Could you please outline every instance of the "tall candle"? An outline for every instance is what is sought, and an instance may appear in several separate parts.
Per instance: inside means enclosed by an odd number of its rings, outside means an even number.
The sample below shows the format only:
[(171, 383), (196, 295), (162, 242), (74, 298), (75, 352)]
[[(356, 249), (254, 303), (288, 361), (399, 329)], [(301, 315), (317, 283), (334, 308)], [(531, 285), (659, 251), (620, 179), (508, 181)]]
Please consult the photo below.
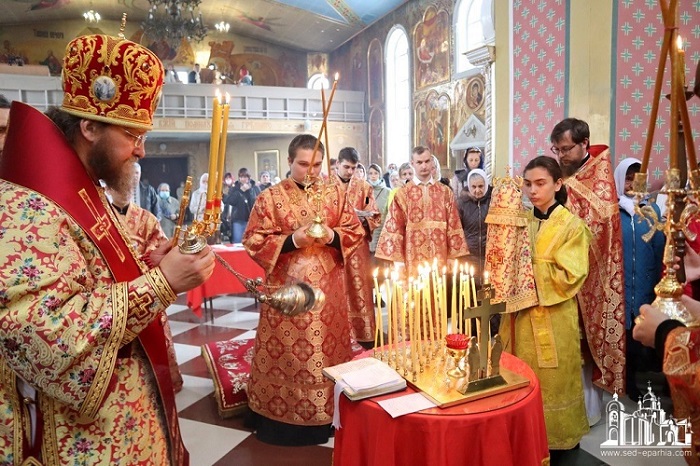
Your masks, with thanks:
[(443, 266), (442, 271), (441, 294), (441, 304), (442, 320), (442, 337), (441, 342), (444, 342), (444, 338), (446, 337), (448, 329), (447, 320), (447, 316), (446, 285), (446, 266)]
[(383, 333), (382, 317), (381, 302), (381, 293), (378, 282), (378, 268), (375, 268), (373, 275), (373, 282), (375, 291), (376, 309), (376, 315), (375, 324), (376, 328), (374, 346), (376, 348), (379, 346), (383, 346), (378, 336)]
[(477, 306), (477, 298), (475, 282), (474, 275), (474, 269), (472, 265), (470, 268), (471, 284), (472, 290), (472, 294), (474, 306)]
[(409, 308), (409, 324), (411, 340), (411, 364), (413, 373), (413, 377), (415, 378), (418, 370), (418, 356), (419, 336), (418, 338), (415, 316), (414, 302), (412, 301)]
[(686, 83), (685, 78), (685, 52), (683, 48), (683, 41), (682, 36), (678, 35), (676, 40), (677, 44), (679, 64), (680, 73), (682, 77), (681, 84), (683, 88), (683, 92), (685, 91), (685, 87)]
[(464, 297), (465, 307), (470, 308), (468, 307), (472, 307), (471, 303), (470, 284), (470, 277), (468, 273), (468, 271), (465, 265), (465, 276), (463, 277), (465, 282), (464, 287)]
[(396, 271), (392, 271), (391, 276), (393, 284), (392, 309), (393, 307), (391, 320), (393, 329), (393, 349), (395, 361), (395, 365), (394, 367), (398, 369), (398, 348), (399, 327), (398, 317), (399, 307), (398, 302), (399, 298), (398, 293), (398, 274)]
[(207, 209), (211, 208), (210, 202), (213, 201), (215, 192), (218, 151), (220, 139), (221, 123), (221, 115), (220, 94), (217, 89), (217, 94), (214, 100), (212, 116), (212, 125), (210, 139), (210, 147), (208, 173), (209, 177), (207, 191)]
[(215, 188), (215, 199), (218, 203), (216, 207), (220, 213), (221, 207), (223, 181), (223, 175), (225, 167), (225, 161), (227, 138), (230, 103), (230, 94), (226, 92), (226, 99), (222, 109), (222, 119), (217, 171), (217, 178)]
[(407, 353), (408, 349), (407, 345), (406, 322), (406, 310), (404, 298), (403, 287), (399, 281), (398, 287), (399, 309), (400, 317), (399, 321), (400, 325), (400, 331), (402, 342), (401, 355), (402, 353), (402, 362), (404, 373), (406, 376), (407, 360)]
[(391, 286), (388, 269), (384, 269), (384, 273), (385, 281), (384, 279), (385, 292), (387, 299), (387, 344), (388, 345), (387, 352), (387, 363), (390, 363), (392, 342), (393, 342), (392, 335), (392, 323), (391, 319), (392, 313), (393, 296)]
[(460, 325), (459, 316), (456, 303), (457, 293), (456, 278), (457, 276), (458, 264), (457, 260), (454, 260), (453, 267), (452, 283), (451, 304), (452, 322), (451, 329), (451, 333), (459, 333)]

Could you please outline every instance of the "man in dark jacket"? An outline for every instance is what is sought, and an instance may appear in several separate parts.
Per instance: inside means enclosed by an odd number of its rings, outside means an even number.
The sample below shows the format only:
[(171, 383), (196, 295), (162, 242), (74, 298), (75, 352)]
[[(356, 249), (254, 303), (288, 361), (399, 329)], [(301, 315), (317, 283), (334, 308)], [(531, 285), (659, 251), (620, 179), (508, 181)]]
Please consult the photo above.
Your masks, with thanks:
[(140, 207), (152, 213), (159, 221), (161, 218), (161, 211), (158, 204), (158, 195), (154, 187), (147, 183), (141, 180), (141, 168), (139, 164), (136, 164), (135, 181), (136, 183), (134, 199), (136, 204)]
[(232, 234), (231, 243), (240, 243), (248, 222), (254, 202), (260, 191), (256, 185), (254, 180), (251, 180), (249, 172), (246, 168), (240, 168), (238, 174), (238, 179), (225, 197), (224, 202), (228, 208), (230, 205), (231, 230)]

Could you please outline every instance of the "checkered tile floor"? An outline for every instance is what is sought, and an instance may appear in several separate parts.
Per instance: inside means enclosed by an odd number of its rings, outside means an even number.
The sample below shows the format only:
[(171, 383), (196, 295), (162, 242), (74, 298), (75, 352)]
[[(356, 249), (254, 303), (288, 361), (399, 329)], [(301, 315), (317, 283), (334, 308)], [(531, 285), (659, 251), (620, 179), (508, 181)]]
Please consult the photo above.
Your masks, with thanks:
[(201, 352), (201, 345), (213, 341), (254, 338), (259, 314), (254, 300), (248, 297), (232, 296), (219, 297), (213, 300), (214, 320), (205, 322), (192, 313), (185, 304), (185, 296), (181, 295), (175, 304), (167, 310), (178, 360), (184, 380), (184, 388), (176, 395), (176, 399), (184, 441), (189, 451), (192, 466), (226, 465), (247, 466), (295, 465), (306, 466), (327, 466), (331, 464), (333, 440), (322, 446), (298, 447), (280, 447), (268, 445), (258, 441), (249, 429), (244, 428), (242, 416), (225, 419), (219, 417), (215, 400), (213, 396), (214, 388)]

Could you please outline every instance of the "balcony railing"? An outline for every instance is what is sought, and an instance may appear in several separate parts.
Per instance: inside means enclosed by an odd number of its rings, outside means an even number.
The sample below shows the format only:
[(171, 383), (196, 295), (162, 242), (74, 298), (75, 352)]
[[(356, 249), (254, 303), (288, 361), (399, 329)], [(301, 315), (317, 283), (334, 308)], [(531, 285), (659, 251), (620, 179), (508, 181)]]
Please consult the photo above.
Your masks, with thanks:
[[(217, 88), (223, 94), (230, 93), (230, 118), (235, 119), (282, 120), (323, 120), (320, 91), (303, 88), (198, 84), (165, 84), (161, 101), (156, 112), (155, 118), (211, 118), (213, 99)], [(10, 100), (19, 100), (44, 111), (50, 106), (61, 104), (63, 97), (60, 78), (53, 77), (9, 75), (0, 74), (0, 93)], [(365, 122), (364, 92), (338, 90), (335, 94), (329, 117), (329, 121), (346, 122)]]

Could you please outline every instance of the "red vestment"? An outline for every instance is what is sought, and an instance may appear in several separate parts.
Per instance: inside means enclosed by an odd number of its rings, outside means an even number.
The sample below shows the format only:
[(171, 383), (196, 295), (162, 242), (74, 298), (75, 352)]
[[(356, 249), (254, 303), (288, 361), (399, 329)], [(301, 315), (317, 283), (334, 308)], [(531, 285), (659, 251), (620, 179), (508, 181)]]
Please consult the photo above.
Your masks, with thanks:
[(675, 420), (682, 420), (688, 417), (694, 432), (692, 436), (691, 456), (685, 458), (689, 465), (700, 465), (700, 439), (697, 434), (698, 426), (700, 426), (700, 329), (696, 328), (692, 329), (681, 327), (670, 331), (665, 342), (663, 371), (667, 378), (670, 388), (673, 401)]
[(410, 180), (406, 185), (398, 189), (391, 204), (375, 253), (376, 257), (395, 262), (404, 262), (409, 277), (416, 276), (418, 266), (426, 262), (432, 264), (434, 259), (437, 259), (439, 268), (447, 264), (447, 259), (454, 259), (469, 254), (458, 213), (454, 194), (447, 186), (439, 182), (417, 185)]
[(321, 245), (281, 252), (286, 240), (295, 230), (310, 223), (317, 213), (315, 202), (291, 178), (263, 191), (256, 200), (242, 241), (249, 254), (266, 271), (266, 284), (273, 287), (303, 281), (326, 293), (323, 308), (288, 317), (264, 304), (261, 309), (248, 388), (249, 406), (255, 412), (273, 420), (290, 424), (311, 426), (331, 423), (333, 412), (333, 383), (323, 376), (322, 368), (351, 360), (350, 326), (348, 316), (343, 261), (358, 248), (364, 233), (355, 213), (338, 186), (325, 184), (320, 212), (325, 224), (339, 236), (341, 248)]
[(594, 383), (610, 392), (625, 393), (625, 328), (623, 255), (619, 206), (608, 146), (594, 145), (589, 148), (590, 157), (574, 175), (564, 180), (568, 190), (567, 208), (585, 222), (593, 236), (589, 253), (589, 275), (578, 296), (579, 303), (589, 349), (598, 370), (594, 372)]
[[(0, 463), (20, 463), (29, 456), (40, 457), (43, 465), (86, 464), (188, 464), (189, 458), (181, 439), (167, 357), (165, 337), (158, 317), (176, 298), (159, 268), (148, 270), (131, 245), (126, 231), (120, 226), (101, 189), (94, 184), (78, 157), (57, 127), (40, 112), (16, 101), (12, 106), (7, 140), (0, 163), (0, 224), (4, 227), (0, 239), (0, 339), (5, 342), (0, 351)], [(28, 444), (30, 417), (18, 393), (24, 380), (37, 390), (38, 429), (34, 448)]]
[(365, 181), (352, 176), (348, 183), (343, 183), (337, 174), (332, 178), (345, 194), (348, 203), (357, 211), (371, 212), (375, 215), (365, 217), (367, 225), (363, 224), (365, 233), (363, 240), (353, 254), (346, 258), (346, 289), (348, 300), (348, 315), (350, 320), (352, 336), (358, 341), (369, 342), (374, 340), (375, 330), (375, 319), (373, 303), (373, 286), (371, 276), (371, 257), (369, 246), (374, 229), (378, 227), (381, 222), (381, 215), (376, 205), (371, 185)]

